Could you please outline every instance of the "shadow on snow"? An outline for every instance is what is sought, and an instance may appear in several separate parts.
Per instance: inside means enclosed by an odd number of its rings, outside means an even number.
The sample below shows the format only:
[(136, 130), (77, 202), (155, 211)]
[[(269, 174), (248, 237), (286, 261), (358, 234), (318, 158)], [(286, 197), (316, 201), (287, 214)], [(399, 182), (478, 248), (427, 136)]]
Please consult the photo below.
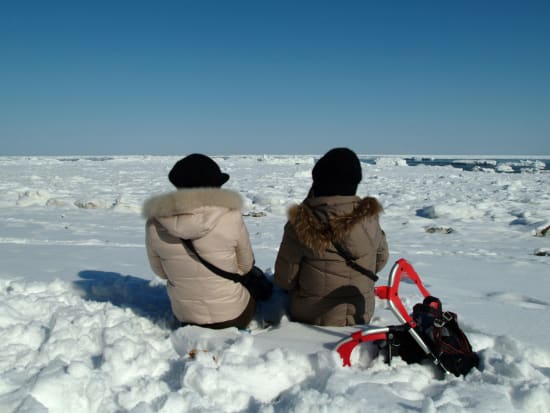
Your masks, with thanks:
[(146, 317), (152, 320), (156, 323), (172, 325), (173, 319), (169, 300), (165, 286), (161, 284), (154, 284), (150, 281), (138, 277), (112, 272), (93, 270), (83, 270), (78, 273), (80, 280), (74, 281), (75, 288), (81, 292), (84, 299), (92, 301), (105, 302), (109, 302), (118, 307), (130, 309), (138, 315)]

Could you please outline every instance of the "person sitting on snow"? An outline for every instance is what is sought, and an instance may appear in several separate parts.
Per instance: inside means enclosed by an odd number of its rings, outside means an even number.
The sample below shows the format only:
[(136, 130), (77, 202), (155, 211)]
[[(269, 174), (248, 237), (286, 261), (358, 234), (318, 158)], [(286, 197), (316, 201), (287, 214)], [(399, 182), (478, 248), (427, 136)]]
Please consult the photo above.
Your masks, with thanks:
[(288, 219), (275, 263), (275, 283), (283, 289), (289, 291), (289, 312), (293, 320), (310, 324), (326, 326), (342, 326), (368, 323), (373, 316), (375, 299), (374, 286), (377, 272), (383, 268), (388, 259), (388, 248), (385, 234), (379, 225), (379, 215), (382, 211), (382, 205), (373, 197), (361, 198), (355, 195), (362, 176), (361, 164), (356, 154), (348, 148), (335, 148), (326, 153), (314, 166), (312, 172), (313, 184), (306, 199), (301, 204), (292, 206), (288, 212)]
[(229, 179), (229, 175), (222, 172), (214, 160), (202, 154), (192, 154), (178, 161), (171, 170), (168, 179), (178, 190), (149, 198), (143, 205), (143, 215), (146, 219), (146, 247), (151, 269), (160, 277), (167, 280), (167, 289), (174, 315), (182, 324), (192, 324), (216, 329), (230, 327), (246, 328), (255, 313), (255, 301), (243, 285), (223, 278), (207, 269), (182, 243), (181, 239), (189, 239), (200, 256), (216, 266), (232, 273), (245, 274), (252, 268), (254, 260), (248, 232), (241, 214), (243, 203), (241, 196), (236, 192), (220, 188)]

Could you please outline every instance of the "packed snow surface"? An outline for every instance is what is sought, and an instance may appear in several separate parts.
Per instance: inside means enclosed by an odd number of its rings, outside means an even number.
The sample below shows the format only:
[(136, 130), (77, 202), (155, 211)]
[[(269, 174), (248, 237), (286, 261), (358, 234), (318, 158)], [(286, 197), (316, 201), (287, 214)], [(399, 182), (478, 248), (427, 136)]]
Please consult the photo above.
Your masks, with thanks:
[[(458, 313), (459, 321), (481, 358), (481, 366), (462, 378), (441, 374), (433, 365), (408, 365), (396, 357), (390, 366), (372, 355), (371, 349), (361, 347), (353, 354), (353, 367), (343, 367), (333, 345), (362, 326), (346, 328), (321, 328), (288, 321), (285, 293), (277, 290), (273, 298), (260, 307), (249, 331), (179, 327), (172, 317), (164, 284), (150, 271), (144, 250), (144, 223), (139, 212), (146, 197), (172, 189), (165, 176), (178, 157), (133, 156), (129, 157), (74, 157), (0, 157), (0, 400), (0, 412), (270, 412), (540, 412), (550, 412), (550, 255), (550, 176), (542, 161), (519, 157), (504, 164), (489, 159), (479, 162), (461, 158), (442, 166), (433, 166), (434, 158), (414, 157), (416, 167), (408, 164), (403, 157), (385, 157), (363, 162), (364, 179), (358, 194), (376, 196), (386, 208), (380, 221), (387, 235), (391, 256), (378, 285), (384, 285), (393, 262), (403, 256), (414, 266), (430, 293), (441, 298), (445, 308)], [(289, 205), (303, 200), (311, 183), (310, 171), (318, 156), (247, 156), (215, 157), (231, 178), (226, 187), (240, 192), (245, 200), (244, 214), (258, 264), (271, 276)], [(379, 301), (371, 326), (384, 326), (398, 322), (383, 301)], [(405, 284), (400, 294), (410, 308), (421, 298), (412, 285)], [(474, 166), (461, 170), (456, 164)]]

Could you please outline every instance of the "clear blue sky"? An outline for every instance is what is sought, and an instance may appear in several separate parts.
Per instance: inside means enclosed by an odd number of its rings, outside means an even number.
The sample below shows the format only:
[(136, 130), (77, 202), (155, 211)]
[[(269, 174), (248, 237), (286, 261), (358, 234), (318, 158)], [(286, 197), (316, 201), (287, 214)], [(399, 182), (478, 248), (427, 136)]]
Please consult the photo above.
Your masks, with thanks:
[(550, 154), (550, 1), (283, 1), (194, 0), (190, 1), (20, 1), (1, 1), (0, 7), (0, 155), (131, 154), (157, 154), (322, 153), (333, 146), (348, 146), (363, 154)]

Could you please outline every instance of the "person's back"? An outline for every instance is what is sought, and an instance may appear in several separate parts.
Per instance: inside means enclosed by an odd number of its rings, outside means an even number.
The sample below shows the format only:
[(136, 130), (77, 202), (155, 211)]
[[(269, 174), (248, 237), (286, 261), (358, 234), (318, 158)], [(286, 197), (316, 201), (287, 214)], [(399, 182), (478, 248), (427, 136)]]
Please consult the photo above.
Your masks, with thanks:
[(152, 197), (144, 203), (143, 214), (146, 219), (146, 243), (148, 256), (151, 267), (158, 276), (167, 279), (167, 288), (174, 314), (181, 322), (215, 328), (235, 326), (243, 329), (254, 315), (255, 304), (247, 290), (240, 284), (225, 279), (209, 271), (182, 243), (182, 239), (191, 239), (198, 254), (211, 263), (230, 272), (244, 274), (250, 270), (253, 264), (253, 255), (247, 230), (241, 215), (242, 199), (238, 193), (220, 188), (230, 176), (221, 172), (213, 160), (203, 155), (193, 154), (179, 161), (170, 172), (169, 179), (179, 190)]
[(348, 253), (355, 258), (355, 263), (375, 274), (387, 263), (388, 253), (385, 235), (380, 227), (378, 218), (382, 208), (376, 199), (368, 197), (362, 199), (355, 194), (362, 175), (359, 161), (353, 152), (344, 148), (337, 148), (328, 152), (313, 168), (313, 185), (307, 200), (289, 209), (288, 219), (275, 265), (275, 281), (282, 288), (290, 291), (290, 313), (293, 320), (319, 325), (330, 325), (337, 326), (367, 323), (372, 316), (374, 309), (374, 281), (357, 270), (350, 267), (335, 246), (334, 240)]

